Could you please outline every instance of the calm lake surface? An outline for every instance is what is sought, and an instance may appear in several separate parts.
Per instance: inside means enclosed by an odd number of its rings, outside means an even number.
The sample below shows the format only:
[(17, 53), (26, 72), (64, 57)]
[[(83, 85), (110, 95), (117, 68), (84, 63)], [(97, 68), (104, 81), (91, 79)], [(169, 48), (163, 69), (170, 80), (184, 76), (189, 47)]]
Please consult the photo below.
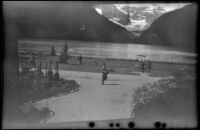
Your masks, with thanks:
[(151, 59), (153, 61), (167, 62), (188, 63), (196, 63), (196, 60), (197, 54), (193, 53), (183, 52), (185, 51), (176, 48), (150, 45), (128, 44), (112, 43), (94, 42), (78, 41), (66, 40), (68, 41), (62, 40), (18, 40), (18, 50), (35, 50), (46, 51), (50, 51), (51, 47), (51, 46), (55, 46), (56, 54), (60, 54), (65, 43), (66, 42), (67, 42), (69, 49), (69, 54), (75, 55), (79, 55), (90, 57), (107, 58), (128, 59), (135, 59), (139, 57), (138, 55), (145, 55), (146, 60), (147, 59)]

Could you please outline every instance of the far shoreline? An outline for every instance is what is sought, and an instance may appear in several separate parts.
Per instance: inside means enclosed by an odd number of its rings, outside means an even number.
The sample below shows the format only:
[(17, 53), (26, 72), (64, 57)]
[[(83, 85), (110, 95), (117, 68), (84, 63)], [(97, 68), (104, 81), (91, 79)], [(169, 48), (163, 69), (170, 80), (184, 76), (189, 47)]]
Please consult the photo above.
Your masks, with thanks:
[(175, 51), (185, 52), (188, 53), (192, 53), (196, 54), (197, 53), (196, 50), (191, 50), (184, 48), (173, 46), (167, 46), (163, 45), (151, 44), (136, 42), (137, 43), (129, 42), (115, 42), (99, 41), (88, 41), (84, 40), (68, 39), (32, 39), (26, 38), (22, 38), (17, 40), (17, 44), (19, 44), (23, 42), (24, 43), (28, 41), (29, 43), (27, 44), (30, 44), (30, 42), (35, 42), (35, 43), (39, 42), (38, 44), (42, 44), (40, 42), (43, 42), (43, 44), (51, 44), (49, 45), (54, 44), (55, 46), (55, 42), (59, 42), (57, 43), (65, 45), (64, 44), (65, 42), (68, 43), (78, 44), (80, 42), (87, 44), (95, 43), (106, 44), (106, 45), (111, 44), (119, 44), (124, 45), (128, 44), (133, 45), (138, 45), (151, 46), (155, 46), (160, 48), (165, 47), (170, 48), (170, 50)]
[[(144, 61), (150, 60), (152, 64), (153, 63), (169, 64), (173, 64), (188, 65), (195, 65), (197, 64), (197, 60), (193, 60), (192, 62), (187, 61), (189, 62), (175, 61), (177, 62), (173, 61), (166, 61), (168, 60), (164, 61), (158, 61), (149, 59), (145, 59), (144, 57)], [(136, 58), (132, 59), (118, 58), (106, 58), (100, 57), (86, 56), (82, 55), (81, 54), (82, 58), (89, 59), (94, 59), (98, 60), (99, 59), (106, 60), (121, 61), (127, 61), (131, 62), (138, 61), (141, 61), (141, 59), (139, 60), (139, 57), (138, 59)], [(74, 58), (75, 57), (80, 56), (80, 54), (69, 54), (70, 58)], [(188, 58), (194, 58), (194, 59), (197, 57), (191, 56), (182, 56)], [(58, 57), (61, 55), (57, 54), (54, 56)], [(45, 58), (50, 56), (44, 56)], [(43, 57), (42, 55), (40, 58)]]
[[(52, 69), (54, 70), (55, 63), (58, 62), (59, 64), (59, 70), (77, 71), (84, 72), (90, 72), (101, 73), (101, 68), (103, 63), (105, 63), (108, 69), (111, 69), (111, 74), (120, 74), (137, 75), (137, 72), (141, 72), (141, 63), (140, 61), (124, 59), (104, 58), (98, 58), (82, 56), (82, 64), (77, 64), (77, 61), (75, 56), (80, 56), (78, 55), (70, 55), (69, 62), (67, 63), (60, 63), (59, 60), (59, 56), (43, 56), (45, 57), (39, 56), (35, 57), (36, 59), (36, 65), (38, 65), (41, 61), (42, 65), (42, 68), (45, 69), (45, 65), (46, 63), (49, 67), (49, 63), (53, 64), (52, 65)], [(156, 76), (165, 75), (171, 75), (179, 69), (181, 69), (183, 67), (187, 66), (193, 69), (194, 70), (196, 70), (196, 64), (189, 63), (182, 63), (162, 62), (157, 62), (151, 61), (151, 67), (150, 71), (145, 71), (145, 73), (153, 73), (153, 75), (155, 74)], [(24, 55), (24, 56), (29, 58), (30, 61), (31, 56), (32, 55)], [(146, 63), (145, 61), (145, 67), (147, 70), (148, 65), (147, 61)]]
[[(129, 59), (115, 58), (108, 58), (98, 57), (86, 56), (82, 56), (83, 58), (94, 59), (94, 58), (97, 59), (111, 60), (115, 60), (118, 61), (116, 60), (121, 61), (131, 61), (129, 62), (134, 61), (139, 60), (137, 59)], [(198, 63), (192, 62), (187, 62), (183, 63), (185, 62), (181, 62), (167, 61), (161, 61), (149, 60), (153, 63), (157, 63), (172, 64), (182, 64), (189, 65), (187, 64), (192, 65), (194, 65)], [(75, 55), (70, 55), (70, 57), (79, 56), (79, 54), (73, 54)], [(193, 57), (191, 56), (184, 56), (187, 57)], [(58, 56), (60, 55), (55, 55)], [(146, 61), (145, 59), (144, 61)]]

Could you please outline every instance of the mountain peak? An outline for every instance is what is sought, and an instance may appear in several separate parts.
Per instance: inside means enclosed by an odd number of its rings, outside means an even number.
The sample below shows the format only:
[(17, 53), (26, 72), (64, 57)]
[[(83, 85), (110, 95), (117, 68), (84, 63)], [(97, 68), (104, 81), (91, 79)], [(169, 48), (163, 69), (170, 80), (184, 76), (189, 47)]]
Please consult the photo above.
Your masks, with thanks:
[(103, 4), (97, 5), (94, 7), (100, 9), (103, 11), (98, 13), (100, 13), (106, 17), (111, 21), (125, 28), (126, 30), (131, 31), (142, 31), (148, 29), (153, 22), (162, 15), (168, 12), (182, 7), (188, 4), (186, 3), (179, 4), (175, 3), (171, 4), (158, 3), (148, 4), (144, 4), (140, 3), (142, 4)]

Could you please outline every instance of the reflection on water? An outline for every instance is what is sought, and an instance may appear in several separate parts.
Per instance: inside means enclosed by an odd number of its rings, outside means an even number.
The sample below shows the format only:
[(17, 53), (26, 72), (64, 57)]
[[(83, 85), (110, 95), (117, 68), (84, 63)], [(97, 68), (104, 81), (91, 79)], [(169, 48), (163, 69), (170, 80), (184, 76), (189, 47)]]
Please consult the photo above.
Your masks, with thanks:
[[(150, 59), (154, 61), (171, 62), (179, 62), (196, 63), (196, 58), (195, 60), (196, 54), (194, 53), (190, 53), (182, 51), (183, 50), (173, 48), (160, 46), (146, 45), (133, 44), (129, 44), (111, 43), (113, 44), (99, 42), (71, 41), (67, 41), (67, 43), (70, 49), (69, 53), (72, 54), (80, 54), (84, 56), (92, 57), (107, 58), (131, 59), (133, 59), (137, 58), (137, 55), (145, 55), (147, 59)], [(63, 46), (65, 42), (64, 40), (58, 40), (60, 41), (52, 40), (45, 41), (27, 40), (18, 40), (18, 49), (21, 50), (41, 50), (50, 51), (51, 46), (54, 45), (57, 53), (59, 55), (62, 50)]]

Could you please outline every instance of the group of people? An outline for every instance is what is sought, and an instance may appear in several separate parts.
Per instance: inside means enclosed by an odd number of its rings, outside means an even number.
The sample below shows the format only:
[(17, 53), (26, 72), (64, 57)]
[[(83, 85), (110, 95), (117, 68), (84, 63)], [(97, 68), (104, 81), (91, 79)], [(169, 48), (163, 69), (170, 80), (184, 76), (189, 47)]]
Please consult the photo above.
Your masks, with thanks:
[[(146, 72), (150, 72), (151, 66), (151, 61), (149, 60), (146, 61), (142, 60), (141, 63), (140, 67), (142, 68), (140, 68), (142, 73)], [(104, 85), (104, 81), (107, 80), (107, 76), (109, 73), (109, 71), (106, 67), (105, 63), (103, 63), (102, 68), (101, 72), (102, 70), (102, 80), (101, 84)], [(145, 65), (147, 65), (147, 68), (145, 68)]]
[[(142, 73), (146, 72), (150, 72), (151, 66), (151, 61), (150, 60), (144, 61), (146, 60), (142, 60), (141, 63), (140, 67), (142, 67), (140, 69)], [(145, 66), (145, 65), (147, 65), (146, 69)]]
[(76, 57), (77, 59), (77, 64), (82, 64), (82, 56), (80, 55)]
[[(142, 73), (146, 72), (150, 72), (151, 66), (151, 61), (149, 60), (146, 61), (144, 60), (141, 61), (140, 69)], [(104, 85), (104, 81), (107, 80), (107, 75), (109, 74), (109, 70), (106, 68), (106, 64), (104, 62), (101, 69), (102, 75), (102, 80), (101, 84)], [(82, 57), (80, 54), (77, 58), (77, 64), (82, 64)], [(36, 65), (35, 61), (35, 57), (33, 56), (31, 60), (31, 65), (34, 66)], [(144, 66), (147, 65), (147, 67)]]

